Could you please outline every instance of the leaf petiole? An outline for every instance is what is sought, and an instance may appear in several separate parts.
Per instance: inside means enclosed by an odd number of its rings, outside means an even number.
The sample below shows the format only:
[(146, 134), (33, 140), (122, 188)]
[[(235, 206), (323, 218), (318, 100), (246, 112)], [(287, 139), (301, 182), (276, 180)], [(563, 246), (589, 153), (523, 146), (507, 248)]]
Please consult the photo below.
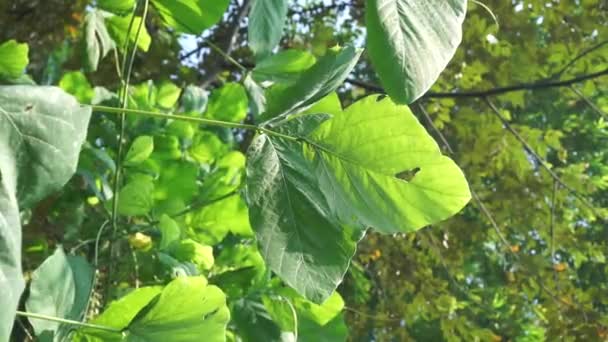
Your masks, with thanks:
[(50, 316), (28, 312), (21, 311), (17, 311), (15, 315), (35, 319), (39, 319), (49, 321), (73, 325), (95, 329), (107, 331), (115, 333), (122, 333), (121, 329), (100, 325), (82, 322)]
[(230, 128), (253, 130), (273, 136), (298, 142), (299, 138), (287, 135), (261, 127), (256, 125), (236, 123), (224, 121), (208, 119), (175, 114), (168, 114), (142, 110), (130, 109), (126, 109), (104, 106), (90, 106), (95, 111), (116, 114), (128, 114), (146, 116), (161, 119), (168, 119), (191, 122), (212, 126)]

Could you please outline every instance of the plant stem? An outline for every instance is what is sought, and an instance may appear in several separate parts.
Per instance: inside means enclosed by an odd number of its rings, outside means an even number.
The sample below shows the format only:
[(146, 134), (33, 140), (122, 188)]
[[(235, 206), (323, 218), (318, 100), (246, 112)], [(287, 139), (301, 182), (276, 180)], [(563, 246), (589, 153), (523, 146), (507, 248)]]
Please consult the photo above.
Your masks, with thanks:
[(249, 70), (231, 56), (227, 53), (223, 51), (220, 47), (210, 41), (204, 42), (229, 62), (236, 66), (239, 69), (246, 74)]
[(87, 323), (51, 316), (20, 311), (18, 311), (15, 313), (19, 316), (55, 322), (67, 324), (84, 327), (95, 329), (102, 330), (115, 333), (122, 333), (121, 329), (105, 326), (95, 324)]
[(297, 141), (300, 139), (296, 137), (287, 135), (261, 127), (256, 125), (236, 123), (224, 121), (208, 119), (175, 114), (168, 114), (143, 110), (129, 109), (125, 109), (103, 106), (90, 106), (95, 111), (97, 111), (114, 114), (129, 114), (146, 116), (161, 119), (169, 119), (192, 122), (211, 126), (241, 129), (252, 130), (264, 133), (268, 135), (283, 138), (288, 140)]

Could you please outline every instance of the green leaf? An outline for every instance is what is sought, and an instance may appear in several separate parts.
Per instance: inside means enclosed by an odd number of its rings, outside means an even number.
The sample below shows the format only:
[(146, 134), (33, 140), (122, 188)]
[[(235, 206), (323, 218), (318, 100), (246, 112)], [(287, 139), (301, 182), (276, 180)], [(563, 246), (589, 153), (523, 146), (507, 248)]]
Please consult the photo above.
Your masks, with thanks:
[[(53, 255), (48, 258), (33, 272), (29, 295), (25, 305), (28, 312), (61, 318), (80, 320), (88, 302), (93, 276), (93, 270), (83, 258), (65, 255), (62, 248), (58, 248)], [(30, 318), (29, 320), (38, 336), (44, 333), (52, 335), (58, 341), (65, 337), (71, 326), (51, 321), (34, 319)]]
[(59, 87), (60, 87), (68, 93), (76, 97), (79, 102), (85, 104), (90, 104), (92, 100), (94, 95), (94, 91), (86, 77), (82, 72), (78, 71), (72, 71), (64, 74), (59, 83)]
[(181, 235), (181, 231), (177, 223), (167, 215), (163, 214), (160, 219), (159, 225), (158, 227), (161, 233), (161, 241), (159, 246), (161, 250), (165, 250), (174, 242), (178, 241)]
[[(106, 23), (109, 34), (116, 42), (119, 49), (123, 49), (128, 39), (130, 43), (135, 43), (137, 36), (137, 32), (142, 20), (142, 18), (138, 16), (134, 17), (133, 24), (129, 37), (127, 37), (130, 22), (131, 22), (132, 15), (126, 16), (120, 16), (114, 15), (107, 18)], [(138, 48), (145, 52), (147, 52), (151, 43), (151, 37), (148, 32), (145, 23), (141, 29), (137, 43)]]
[(136, 179), (130, 182), (120, 190), (118, 201), (118, 213), (127, 216), (135, 216), (148, 214), (152, 208), (154, 203), (153, 197), (154, 185), (151, 181), (143, 179)]
[(461, 170), (450, 158), (443, 156), (436, 143), (406, 106), (397, 106), (388, 98), (382, 100), (377, 96), (370, 96), (353, 104), (343, 112), (335, 113), (332, 119), (323, 123), (309, 138), (313, 145), (308, 145), (307, 155), (315, 165), (316, 177), (332, 211), (343, 222), (352, 225), (374, 228), (384, 233), (405, 232), (412, 231), (445, 219), (459, 212), (470, 199), (468, 184)]
[(309, 319), (305, 318), (299, 320), (298, 331), (299, 329), (298, 337), (298, 341), (303, 342), (343, 342), (347, 340), (349, 333), (348, 327), (346, 325), (343, 314), (340, 314), (325, 325), (321, 326)]
[(225, 342), (226, 327), (230, 317), (230, 312), (226, 304), (226, 298), (220, 289), (212, 285), (208, 285), (204, 277), (178, 277), (164, 288), (156, 303), (142, 317), (138, 319), (127, 329), (127, 341), (168, 342), (199, 342), (203, 336), (205, 341), (214, 342)]
[(308, 341), (312, 342), (321, 341), (333, 342), (334, 341), (345, 341), (348, 335), (348, 330), (344, 322), (344, 318), (341, 313), (344, 303), (340, 296), (336, 291), (323, 305), (317, 305), (306, 300), (294, 293), (291, 289), (282, 288), (277, 290), (275, 295), (271, 296), (267, 295), (262, 298), (265, 307), (272, 318), (280, 326), (283, 331), (293, 332), (295, 326), (293, 312), (291, 306), (296, 310), (298, 333), (298, 341)]
[(22, 86), (0, 86), (0, 138), (0, 168), (3, 182), (18, 189), (17, 197), (21, 209), (25, 209), (62, 187), (75, 172), (81, 147), (86, 137), (91, 111), (90, 107), (83, 107), (71, 96), (56, 87)]
[(403, 104), (411, 103), (425, 93), (433, 84), (453, 56), (462, 38), (462, 25), (466, 12), (467, 0), (366, 0), (366, 22), (368, 37), (367, 42), (370, 59), (386, 91), (395, 102)]
[(297, 113), (299, 111), (305, 109), (335, 90), (341, 85), (358, 61), (362, 51), (350, 46), (342, 49), (332, 49), (313, 66), (302, 74), (295, 84), (285, 87), (278, 84), (271, 88), (271, 96), (267, 97), (268, 103), (267, 109), (264, 117), (268, 119), (281, 115)]
[(181, 89), (171, 82), (166, 81), (161, 83), (161, 84), (158, 88), (157, 99), (157, 103), (161, 108), (166, 109), (172, 109), (175, 105), (179, 98), (181, 93)]
[(213, 91), (211, 94), (207, 110), (204, 116), (211, 119), (234, 122), (240, 122), (246, 117), (248, 106), (248, 99), (247, 94), (243, 86), (238, 83), (227, 83), (222, 87)]
[(135, 0), (97, 0), (97, 6), (102, 9), (108, 11), (119, 14), (127, 13), (132, 11), (135, 5)]
[(240, 299), (234, 303), (232, 310), (233, 315), (232, 320), (236, 326), (236, 331), (240, 338), (245, 342), (256, 342), (260, 341), (271, 342), (276, 342), (281, 341), (281, 328), (274, 322), (262, 303), (248, 299)]
[(192, 85), (188, 85), (185, 89), (181, 98), (181, 111), (188, 113), (193, 113), (202, 114), (205, 110), (207, 106), (208, 100), (208, 96), (207, 91), (200, 87)]
[[(134, 290), (127, 295), (115, 301), (111, 302), (103, 313), (90, 322), (91, 323), (122, 330), (128, 327), (141, 310), (150, 304), (154, 299), (158, 297), (162, 290), (160, 286), (144, 287)], [(121, 335), (116, 333), (107, 332), (102, 330), (87, 328), (79, 329), (79, 335), (86, 335), (87, 339), (80, 339), (86, 341), (91, 341), (90, 337), (99, 338), (99, 341), (122, 341)]]
[(254, 117), (262, 114), (266, 109), (266, 99), (264, 90), (252, 77), (250, 72), (245, 77), (243, 81), (243, 85), (247, 92), (249, 100), (249, 106)]
[(190, 235), (200, 241), (212, 245), (219, 243), (229, 232), (239, 235), (246, 236), (253, 236), (249, 223), (247, 207), (239, 194), (237, 194), (216, 202), (206, 205), (192, 215), (191, 224)]
[(80, 149), (85, 137), (91, 113), (90, 108), (81, 106), (73, 97), (54, 87), (8, 86), (0, 86), (0, 289), (0, 308), (0, 340), (8, 340), (13, 322), (18, 301), (24, 286), (21, 269), (21, 230), (19, 211), (30, 207), (35, 203), (62, 187), (75, 172)]
[(226, 11), (230, 2), (229, 0), (152, 0), (152, 3), (168, 27), (175, 29), (178, 33), (186, 33), (198, 35), (218, 22)]
[[(329, 297), (342, 280), (355, 249), (358, 238), (351, 229), (340, 224), (325, 210), (330, 206), (319, 189), (312, 165), (304, 158), (301, 144), (261, 134), (253, 141), (248, 152), (247, 179), (247, 199), (251, 224), (254, 229), (261, 252), (269, 268), (279, 275), (283, 281), (307, 298), (319, 304)], [(323, 120), (328, 118), (323, 115), (308, 115), (291, 120), (281, 127), (284, 133), (295, 135), (304, 135), (314, 129)]]
[(115, 48), (115, 44), (110, 36), (106, 27), (104, 15), (100, 11), (94, 10), (86, 15), (85, 20), (85, 31), (86, 53), (86, 60), (88, 68), (92, 71), (96, 71), (99, 63), (110, 51)]
[(199, 270), (208, 270), (212, 267), (214, 263), (213, 248), (209, 246), (203, 245), (191, 239), (186, 239), (171, 247), (171, 255), (181, 262), (191, 262), (198, 266)]
[(248, 33), (249, 44), (251, 49), (254, 53), (258, 60), (262, 60), (266, 57), (271, 54), (273, 49), (279, 42), (281, 38), (287, 17), (288, 4), (288, 0), (254, 0), (249, 14)]
[[(340, 314), (344, 306), (344, 302), (341, 296), (338, 292), (334, 292), (328, 299), (321, 304), (317, 304), (310, 301), (297, 294), (292, 288), (281, 288), (276, 290), (275, 294), (271, 296), (263, 296), (263, 301), (277, 322), (281, 322), (281, 327), (287, 331), (292, 331), (294, 326), (293, 315), (291, 310), (286, 302), (287, 299), (295, 308), (299, 319), (306, 318), (314, 322), (320, 326), (324, 326)], [(277, 304), (277, 296), (284, 298), (279, 300)]]
[(134, 140), (129, 149), (125, 158), (125, 164), (129, 165), (133, 165), (141, 163), (149, 158), (152, 153), (154, 149), (154, 141), (153, 137), (149, 136), (139, 136)]
[(296, 81), (300, 74), (313, 66), (317, 59), (309, 52), (300, 50), (290, 49), (281, 51), (258, 62), (253, 70), (252, 76), (256, 82), (265, 82), (286, 83), (290, 84)]
[(27, 43), (19, 43), (14, 40), (10, 40), (0, 44), (0, 78), (13, 79), (19, 78), (24, 72), (29, 62), (28, 54), (29, 50)]

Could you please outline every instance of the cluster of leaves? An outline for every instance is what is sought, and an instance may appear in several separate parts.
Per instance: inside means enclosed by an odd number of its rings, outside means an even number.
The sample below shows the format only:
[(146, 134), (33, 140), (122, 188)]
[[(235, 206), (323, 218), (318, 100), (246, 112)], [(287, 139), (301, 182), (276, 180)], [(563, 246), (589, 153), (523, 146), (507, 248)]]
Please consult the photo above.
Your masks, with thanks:
[[(469, 2), (461, 47), (436, 85), (411, 108), (444, 149), (464, 170), (476, 199), (459, 216), (426, 230), (388, 235), (369, 232), (359, 244), (339, 293), (343, 296), (323, 320), (311, 312), (312, 305), (271, 277), (254, 239), (255, 226), (250, 231), (247, 209), (238, 189), (244, 187), (245, 152), (253, 136), (250, 132), (176, 120), (157, 121), (128, 115), (125, 138), (131, 161), (118, 166), (125, 176), (121, 186), (145, 175), (152, 176), (151, 196), (139, 196), (150, 210), (143, 214), (120, 216), (117, 235), (112, 239), (111, 225), (103, 227), (98, 250), (93, 246), (101, 226), (110, 215), (120, 119), (95, 112), (75, 177), (60, 191), (22, 213), (25, 279), (61, 242), (69, 255), (85, 256), (98, 271), (86, 319), (90, 321), (113, 300), (122, 298), (136, 287), (165, 286), (178, 274), (203, 275), (226, 294), (231, 316), (228, 326), (228, 339), (258, 340), (297, 339), (332, 340), (392, 340), (483, 341), (604, 340), (607, 334), (606, 201), (607, 197), (606, 111), (606, 56), (606, 2), (594, 0), (572, 2), (536, 0), (507, 2), (498, 0), (485, 2), (495, 16), (476, 3)], [(241, 20), (250, 1), (233, 1), (221, 21), (198, 37), (198, 47), (179, 56), (179, 35), (164, 25), (165, 20), (152, 5), (138, 42), (149, 35), (151, 44), (136, 54), (129, 107), (158, 112), (177, 112), (192, 118), (219, 118), (223, 111), (204, 106), (206, 89), (227, 87), (237, 94), (221, 106), (250, 107), (234, 120), (229, 113), (223, 120), (258, 124), (273, 118), (262, 110), (280, 112), (295, 103), (280, 103), (282, 89), (299, 83), (300, 75), (323, 59), (335, 44), (361, 43), (369, 31), (369, 44), (386, 45), (378, 57), (370, 49), (362, 55), (344, 84), (337, 89), (342, 104), (352, 104), (370, 91), (381, 92), (380, 82), (395, 101), (410, 96), (392, 75), (406, 69), (414, 73), (440, 54), (450, 54), (445, 48), (425, 52), (422, 66), (413, 65), (420, 59), (391, 57), (386, 52), (400, 47), (382, 39), (383, 28), (370, 25), (369, 18), (381, 16), (362, 0), (275, 2), (271, 16), (253, 16), (267, 8), (264, 1), (252, 2), (250, 21)], [(28, 73), (40, 84), (58, 84), (82, 102), (118, 106), (120, 93), (88, 85), (88, 81), (112, 90), (120, 88), (114, 65), (114, 46), (124, 56), (124, 42), (104, 19), (111, 41), (109, 53), (98, 64), (98, 72), (89, 72), (85, 31), (78, 28), (93, 10), (104, 10), (102, 18), (129, 17), (128, 11), (107, 7), (113, 1), (97, 1), (97, 7), (85, 7), (85, 1), (47, 1), (32, 9), (27, 2), (0, 5), (0, 42), (15, 39), (30, 43)], [(324, 154), (302, 139), (291, 143), (268, 135), (257, 146), (301, 146), (306, 162)], [(334, 115), (344, 112), (333, 93), (312, 108)], [(189, 203), (164, 195), (174, 187), (184, 189), (194, 181), (196, 194)], [(183, 170), (175, 164), (186, 162), (193, 168), (182, 177), (163, 176), (172, 181), (159, 184), (164, 171)], [(393, 22), (386, 32), (416, 38), (416, 32)], [(205, 196), (200, 192), (218, 180), (231, 188)], [(215, 50), (208, 50), (212, 41), (245, 67), (236, 67)], [(416, 168), (394, 170), (402, 178), (417, 181)], [(166, 241), (182, 242), (192, 251), (180, 254)], [(450, 23), (462, 20), (462, 12), (452, 5)], [(505, 121), (501, 121), (482, 99), (487, 95)], [(288, 13), (283, 37), (268, 28), (279, 30), (283, 13)], [(448, 47), (460, 29), (451, 29), (451, 34), (439, 43)], [(130, 331), (127, 321), (116, 322), (111, 330)], [(413, 49), (395, 50), (413, 54), (423, 51), (423, 40)], [(386, 1), (383, 8), (399, 8), (406, 2)], [(278, 161), (303, 161), (282, 152)], [(47, 315), (76, 318), (62, 309)], [(15, 325), (16, 341), (25, 339), (20, 325)], [(285, 94), (295, 98), (307, 89), (302, 87)], [(335, 70), (339, 65), (328, 60), (322, 70)], [(233, 206), (222, 205), (223, 194), (232, 198)], [(574, 82), (559, 83), (587, 75), (599, 75)], [(171, 139), (164, 158), (157, 152)], [(201, 216), (206, 221), (199, 230), (194, 220)], [(506, 125), (526, 141), (526, 149)], [(195, 162), (194, 155), (203, 155), (208, 162)], [(27, 62), (9, 64), (22, 71)], [(199, 216), (210, 205), (217, 209)], [(562, 183), (542, 168), (550, 168)], [(267, 25), (257, 33), (245, 31)], [(25, 325), (43, 322), (32, 318)], [(520, 91), (501, 91), (506, 86)]]
[[(58, 87), (40, 86), (22, 73), (28, 62), (28, 46), (11, 40), (0, 46), (0, 78), (9, 85), (0, 87), (0, 186), (0, 286), (8, 290), (0, 296), (0, 340), (8, 340), (16, 313), (27, 318), (38, 339), (49, 340), (195, 341), (203, 336), (210, 341), (237, 340), (344, 340), (347, 334), (341, 312), (345, 303), (336, 290), (344, 277), (358, 242), (369, 228), (384, 234), (414, 231), (457, 214), (470, 199), (468, 185), (458, 166), (443, 153), (406, 105), (426, 92), (450, 59), (458, 45), (466, 1), (450, 1), (450, 6), (410, 0), (368, 2), (369, 51), (388, 51), (398, 68), (386, 69), (382, 55), (369, 53), (391, 97), (368, 96), (343, 109), (335, 92), (358, 63), (362, 51), (354, 47), (333, 47), (317, 58), (303, 51), (287, 50), (275, 54), (287, 16), (287, 1), (255, 1), (250, 14), (249, 43), (258, 63), (251, 73), (226, 54), (227, 61), (244, 70), (240, 82), (228, 82), (210, 92), (191, 84), (182, 88), (165, 79), (130, 85), (136, 51), (149, 51), (152, 41), (146, 22), (151, 11), (170, 34), (200, 34), (217, 23), (229, 6), (229, 1), (160, 0), (130, 1), (101, 0), (86, 10), (81, 33), (84, 62), (82, 69), (63, 74)], [(66, 223), (64, 237), (56, 241), (73, 247), (67, 254), (61, 245), (29, 275), (29, 292), (21, 298), (24, 287), (21, 265), (21, 224), (35, 224), (40, 219)], [(84, 72), (93, 73), (113, 56), (119, 81), (115, 89), (90, 85)], [(48, 250), (48, 242), (28, 247), (28, 251)], [(249, 144), (245, 131), (257, 132)], [(236, 148), (240, 143), (247, 148), (246, 156)], [(27, 311), (16, 311), (20, 298)], [(133, 261), (118, 263), (131, 255)]]

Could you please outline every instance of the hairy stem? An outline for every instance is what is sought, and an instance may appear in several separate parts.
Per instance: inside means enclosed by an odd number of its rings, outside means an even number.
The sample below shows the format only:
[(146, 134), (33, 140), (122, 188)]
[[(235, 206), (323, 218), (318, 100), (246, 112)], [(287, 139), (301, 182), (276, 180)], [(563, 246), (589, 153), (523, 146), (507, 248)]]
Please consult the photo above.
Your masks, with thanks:
[(17, 316), (27, 317), (27, 318), (44, 320), (67, 324), (84, 327), (112, 332), (117, 333), (122, 333), (121, 329), (114, 328), (112, 327), (94, 324), (81, 322), (57, 317), (21, 311), (16, 311)]

